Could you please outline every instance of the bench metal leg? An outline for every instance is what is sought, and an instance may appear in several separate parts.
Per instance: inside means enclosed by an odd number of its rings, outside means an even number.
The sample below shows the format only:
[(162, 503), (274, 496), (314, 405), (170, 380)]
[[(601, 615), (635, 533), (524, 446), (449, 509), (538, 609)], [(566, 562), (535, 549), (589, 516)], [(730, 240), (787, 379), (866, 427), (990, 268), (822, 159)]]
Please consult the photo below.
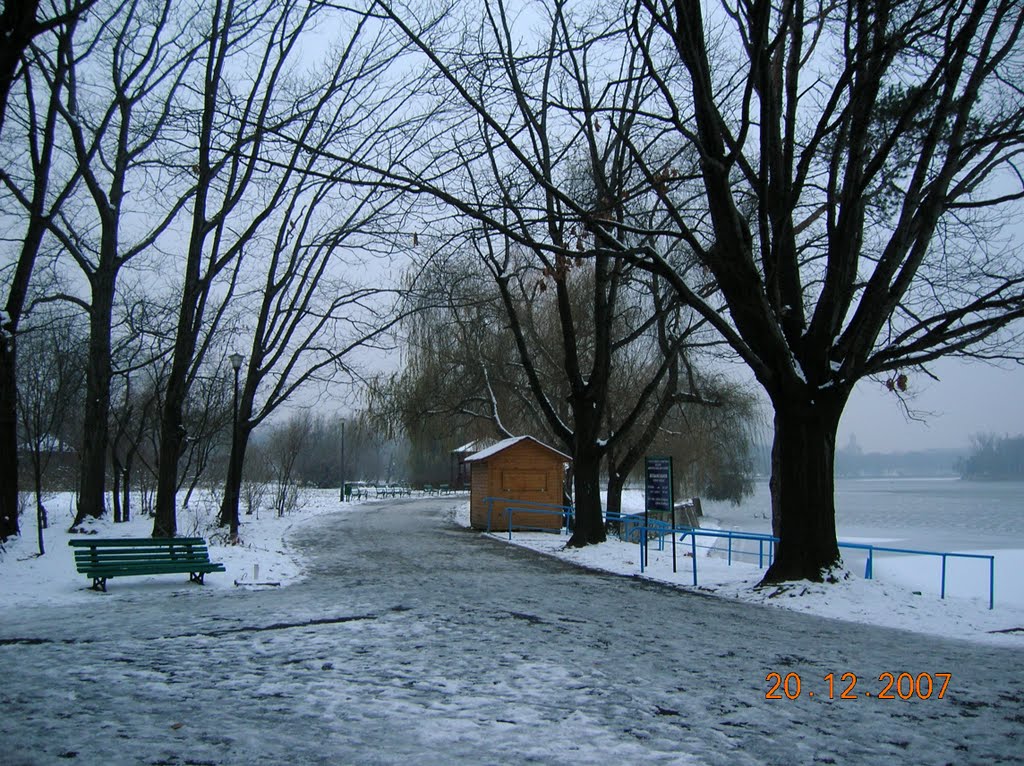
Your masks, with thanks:
[(204, 573), (200, 572), (198, 573), (190, 573), (190, 581), (201, 585), (204, 584)]
[(106, 592), (106, 577), (93, 577), (93, 582), (92, 589), (99, 591)]

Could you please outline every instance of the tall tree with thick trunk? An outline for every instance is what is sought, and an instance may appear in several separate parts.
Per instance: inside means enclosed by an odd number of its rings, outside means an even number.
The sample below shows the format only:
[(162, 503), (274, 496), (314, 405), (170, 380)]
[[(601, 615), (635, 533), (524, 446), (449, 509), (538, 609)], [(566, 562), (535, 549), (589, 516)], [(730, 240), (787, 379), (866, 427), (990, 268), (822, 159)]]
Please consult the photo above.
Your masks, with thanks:
[(21, 248), (6, 289), (6, 299), (0, 317), (0, 541), (18, 533), (17, 504), (18, 485), (16, 343), (19, 322), (23, 313), (30, 280), (43, 239), (46, 217), (53, 215), (74, 185), (74, 179), (67, 183), (62, 192), (51, 196), (49, 186), (55, 139), (57, 107), (61, 97), (67, 65), (66, 50), (54, 53), (55, 64), (49, 72), (43, 70), (37, 79), (44, 80), (43, 100), (49, 106), (39, 115), (31, 60), (41, 60), (42, 53), (27, 56), (34, 38), (73, 23), (92, 1), (69, 5), (66, 13), (39, 20), (37, 0), (22, 2), (5, 2), (0, 18), (0, 37), (4, 42), (0, 50), (0, 137), (10, 138), (3, 133), (10, 95), (20, 69), (24, 97), (18, 104), (20, 134), (17, 138), (26, 148), (28, 178), (18, 179), (14, 168), (0, 167), (0, 179), (25, 210), (27, 220)]
[[(291, 171), (278, 175), (273, 192), (266, 194), (264, 173), (257, 172), (266, 154), (266, 130), (304, 119), (311, 124), (319, 113), (314, 106), (327, 103), (338, 82), (324, 81), (322, 91), (310, 86), (299, 101), (281, 102), (282, 93), (288, 86), (289, 69), (301, 52), (301, 42), (322, 6), (294, 0), (282, 3), (265, 0), (217, 0), (204, 23), (210, 24), (201, 52), (202, 76), (201, 102), (192, 109), (182, 109), (185, 119), (199, 124), (193, 145), (183, 154), (197, 181), (195, 194), (191, 198), (190, 221), (174, 347), (161, 410), (158, 479), (153, 535), (166, 538), (176, 533), (176, 496), (179, 486), (179, 462), (188, 438), (183, 418), (192, 385), (234, 291), (238, 262), (245, 246), (284, 197), (293, 178)], [(253, 72), (245, 68), (254, 60), (258, 62)], [(226, 286), (218, 278), (227, 270)]]
[[(104, 513), (112, 368), (111, 335), (119, 274), (129, 262), (150, 250), (188, 200), (188, 193), (176, 199), (164, 193), (173, 185), (168, 174), (162, 176), (154, 161), (165, 135), (165, 127), (176, 106), (176, 95), (195, 52), (185, 31), (189, 19), (172, 13), (171, 3), (155, 11), (139, 0), (101, 7), (92, 18), (67, 31), (68, 69), (66, 96), (58, 108), (84, 192), (70, 211), (46, 221), (47, 227), (80, 270), (88, 286), (88, 298), (67, 295), (87, 312), (90, 331), (84, 408), (85, 436), (80, 452), (80, 476), (77, 513), (73, 526)], [(159, 215), (152, 215), (153, 206), (158, 205)]]
[[(1024, 95), (1018, 85), (1024, 75), (1024, 6), (1012, 0), (941, 0), (931, 3), (846, 0), (835, 4), (754, 1), (710, 7), (696, 0), (640, 0), (626, 10), (632, 47), (641, 53), (653, 78), (671, 61), (682, 64), (686, 77), (660, 80), (659, 95), (646, 105), (671, 135), (695, 147), (701, 159), (698, 183), (675, 181), (658, 191), (676, 236), (687, 242), (718, 287), (713, 299), (702, 296), (653, 251), (636, 257), (674, 283), (681, 297), (715, 325), (753, 372), (775, 408), (771, 490), (778, 552), (763, 580), (819, 579), (840, 560), (836, 541), (833, 474), (837, 428), (854, 384), (867, 377), (884, 378), (891, 389), (905, 389), (909, 373), (947, 355), (1022, 361), (1020, 320), (1024, 315), (1024, 266), (1019, 248), (999, 236), (999, 219), (1019, 218), (1024, 191), (1018, 162), (1024, 147)], [(696, 217), (685, 205), (696, 188), (702, 192), (708, 216)], [(648, 166), (648, 181), (656, 186), (658, 167)]]
[[(834, 4), (796, 0), (705, 3), (700, 0), (633, 0), (612, 11), (585, 3), (554, 2), (548, 31), (535, 49), (502, 2), (486, 3), (479, 40), (497, 41), (484, 57), (467, 62), (467, 39), (445, 38), (443, 27), (381, 3), (382, 10), (421, 50), (446, 88), (446, 104), (467, 105), (468, 117), (446, 126), (432, 113), (423, 142), (454, 142), (459, 163), (435, 162), (399, 178), (525, 245), (557, 254), (564, 240), (536, 235), (540, 223), (561, 215), (593, 235), (597, 250), (620, 256), (671, 281), (681, 298), (707, 320), (750, 368), (774, 407), (773, 518), (781, 543), (766, 581), (821, 577), (837, 560), (832, 473), (836, 429), (854, 385), (868, 376), (883, 379), (896, 391), (943, 355), (1022, 361), (1020, 320), (1024, 315), (1024, 269), (1020, 251), (1000, 230), (1001, 221), (1019, 219), (1024, 192), (1019, 162), (1024, 144), (1024, 44), (1024, 6), (1014, 0), (845, 0)], [(578, 146), (602, 145), (601, 128), (625, 144), (639, 173), (594, 206), (574, 196), (558, 169)], [(515, 187), (544, 199), (503, 230), (499, 211), (516, 199)], [(624, 225), (607, 211), (642, 198), (662, 215)], [(496, 169), (469, 206), (461, 167), (476, 163)], [(681, 243), (699, 266), (685, 273), (664, 257), (666, 239)], [(466, 143), (470, 126), (489, 136), (483, 145)]]

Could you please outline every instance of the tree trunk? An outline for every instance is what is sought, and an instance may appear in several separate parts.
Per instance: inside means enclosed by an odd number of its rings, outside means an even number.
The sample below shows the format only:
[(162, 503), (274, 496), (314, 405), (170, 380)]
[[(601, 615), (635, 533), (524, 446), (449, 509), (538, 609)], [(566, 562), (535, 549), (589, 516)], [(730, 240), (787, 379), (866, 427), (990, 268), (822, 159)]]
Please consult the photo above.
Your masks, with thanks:
[(575, 499), (575, 523), (572, 535), (567, 543), (567, 547), (579, 547), (604, 542), (606, 538), (600, 493), (601, 481), (600, 469), (602, 456), (600, 450), (585, 447), (579, 447), (574, 451), (573, 460)]
[[(607, 486), (606, 509), (606, 517), (617, 519), (621, 516), (621, 499), (626, 477), (620, 467), (616, 466), (610, 459), (608, 469), (609, 473)], [(606, 530), (617, 533), (621, 525), (618, 520), (607, 523)]]
[(846, 396), (841, 395), (812, 402), (793, 398), (778, 397), (774, 402), (775, 409), (771, 488), (774, 535), (780, 539), (773, 562), (764, 576), (762, 584), (804, 579), (821, 582), (827, 571), (841, 562), (836, 539), (834, 493), (834, 462), (836, 435)]
[(112, 488), (111, 492), (113, 511), (113, 522), (116, 524), (122, 521), (121, 513), (120, 492), (121, 465), (116, 456), (116, 450), (111, 450)]
[(186, 286), (181, 303), (173, 360), (166, 386), (164, 405), (161, 414), (154, 534), (158, 528), (171, 533), (165, 536), (173, 536), (176, 532), (176, 495), (178, 488), (178, 475), (179, 461), (187, 434), (183, 424), (183, 410), (188, 394), (188, 373), (195, 351), (196, 315), (197, 265), (191, 262), (195, 259), (190, 251)]
[(181, 424), (181, 408), (177, 401), (177, 394), (168, 390), (161, 423), (157, 475), (155, 514), (153, 535), (157, 537), (174, 537), (176, 533), (176, 496), (178, 476), (178, 463), (185, 430)]
[(128, 457), (122, 475), (122, 521), (127, 522), (131, 519), (130, 502), (131, 468), (131, 459)]
[(232, 541), (238, 541), (239, 523), (239, 503), (245, 452), (250, 432), (247, 428), (242, 427), (240, 417), (240, 423), (234, 438), (229, 463), (224, 495), (217, 526), (229, 526), (229, 534)]
[(34, 454), (33, 467), (33, 476), (36, 505), (38, 546), (39, 556), (45, 555), (44, 535), (42, 531), (48, 527), (47, 513), (42, 501), (42, 473), (41, 464), (42, 456), (38, 448)]
[(0, 327), (0, 542), (19, 534), (18, 517), (18, 471), (17, 448), (17, 408), (15, 368), (15, 340), (7, 324), (3, 323)]
[(98, 271), (94, 274), (92, 288), (92, 302), (90, 314), (90, 338), (86, 380), (86, 400), (84, 410), (84, 439), (81, 453), (80, 484), (77, 513), (72, 528), (78, 525), (87, 517), (100, 518), (105, 511), (105, 476), (106, 470), (110, 404), (111, 352), (110, 342), (112, 309), (116, 275), (109, 269)]

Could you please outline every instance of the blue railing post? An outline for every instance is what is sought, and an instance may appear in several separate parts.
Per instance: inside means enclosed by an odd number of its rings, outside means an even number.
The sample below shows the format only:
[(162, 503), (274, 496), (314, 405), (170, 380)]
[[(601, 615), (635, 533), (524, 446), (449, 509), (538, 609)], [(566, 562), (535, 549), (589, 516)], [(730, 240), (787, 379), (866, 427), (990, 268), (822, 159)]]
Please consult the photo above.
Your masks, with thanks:
[(732, 542), (733, 538), (730, 530), (728, 538), (728, 546), (727, 565), (731, 567), (732, 559)]
[(693, 534), (691, 529), (691, 547), (692, 567), (693, 585), (697, 586), (697, 564), (696, 541), (696, 534)]
[(990, 610), (994, 608), (994, 556), (989, 556), (990, 580), (990, 595), (989, 608)]
[(944, 600), (946, 585), (946, 563), (947, 557), (944, 552), (941, 556), (941, 575), (940, 598)]

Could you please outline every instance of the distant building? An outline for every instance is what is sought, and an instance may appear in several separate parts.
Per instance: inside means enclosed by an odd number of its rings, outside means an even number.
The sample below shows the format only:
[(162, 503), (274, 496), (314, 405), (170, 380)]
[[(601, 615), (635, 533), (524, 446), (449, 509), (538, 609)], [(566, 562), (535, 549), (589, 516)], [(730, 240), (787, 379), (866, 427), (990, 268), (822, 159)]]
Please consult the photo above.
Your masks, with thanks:
[[(73, 488), (78, 465), (78, 454), (76, 449), (55, 436), (47, 434), (40, 438), (38, 448), (43, 473), (44, 485), (50, 490)], [(32, 486), (33, 458), (38, 446), (30, 442), (22, 442), (18, 448), (19, 473), (24, 486)]]
[(484, 438), (469, 442), (456, 448), (451, 451), (451, 470), (450, 483), (452, 488), (458, 490), (466, 490), (470, 484), (471, 467), (467, 460), (472, 455), (494, 444), (496, 440)]

